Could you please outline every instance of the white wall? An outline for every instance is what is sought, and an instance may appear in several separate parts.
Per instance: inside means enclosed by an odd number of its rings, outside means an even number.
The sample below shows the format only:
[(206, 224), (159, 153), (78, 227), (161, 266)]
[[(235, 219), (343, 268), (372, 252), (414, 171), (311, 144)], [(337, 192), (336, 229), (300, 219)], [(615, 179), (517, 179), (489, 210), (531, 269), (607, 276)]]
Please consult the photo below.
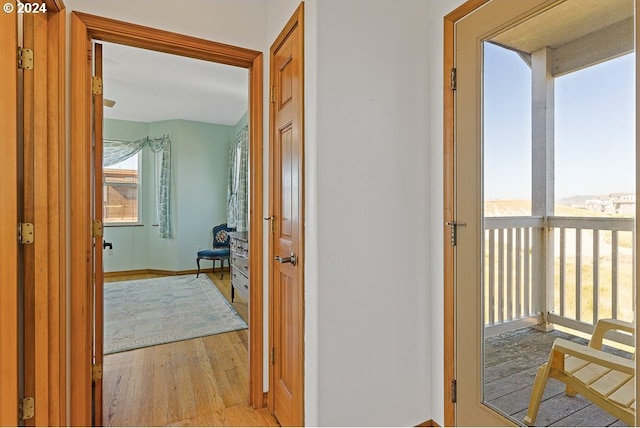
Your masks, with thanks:
[[(305, 397), (306, 425), (411, 426), (432, 418), (443, 422), (432, 402), (442, 396), (441, 365), (433, 359), (441, 357), (442, 281), (437, 253), (441, 247), (440, 225), (441, 175), (433, 170), (441, 167), (441, 120), (437, 120), (443, 93), (435, 90), (431, 75), (440, 76), (435, 40), (441, 40), (441, 27), (430, 28), (429, 11), (439, 12), (440, 6), (425, 0), (307, 0), (305, 7), (306, 234), (305, 351)], [(269, 47), (299, 2), (291, 0), (185, 0), (178, 2), (164, 0), (112, 1), (66, 0), (67, 10), (78, 10), (263, 51), (265, 55), (265, 83), (268, 83)], [(265, 147), (268, 140), (268, 107), (265, 103)]]
[(313, 116), (307, 116), (307, 153), (314, 153), (311, 182), (316, 187), (306, 189), (317, 229), (317, 276), (307, 279), (306, 288), (314, 287), (318, 300), (306, 303), (307, 312), (317, 312), (317, 344), (305, 344), (317, 347), (318, 397), (317, 421), (307, 420), (310, 424), (349, 426), (411, 426), (431, 418), (431, 332), (429, 315), (431, 290), (429, 229), (430, 187), (428, 124), (429, 110), (427, 85), (428, 65), (427, 1), (419, 0), (385, 1), (339, 0), (308, 1), (316, 14), (312, 28), (315, 45), (307, 45), (307, 74), (314, 66), (317, 92), (305, 105), (316, 104)]

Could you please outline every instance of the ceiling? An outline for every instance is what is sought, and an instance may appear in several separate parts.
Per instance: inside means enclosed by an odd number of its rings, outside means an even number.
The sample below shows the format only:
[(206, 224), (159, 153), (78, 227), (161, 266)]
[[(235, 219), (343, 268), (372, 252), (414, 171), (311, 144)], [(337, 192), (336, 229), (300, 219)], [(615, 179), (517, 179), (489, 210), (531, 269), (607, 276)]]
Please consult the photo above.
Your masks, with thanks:
[(237, 67), (110, 43), (103, 42), (103, 98), (115, 101), (114, 107), (104, 107), (104, 118), (146, 122), (179, 119), (234, 126), (248, 110), (248, 73), (246, 69)]
[(521, 52), (530, 53), (544, 47), (556, 48), (592, 33), (627, 19), (632, 19), (634, 15), (634, 0), (603, 1), (599, 0), (571, 0), (557, 4), (534, 17), (526, 20), (491, 38), (491, 40), (501, 45), (510, 47)]

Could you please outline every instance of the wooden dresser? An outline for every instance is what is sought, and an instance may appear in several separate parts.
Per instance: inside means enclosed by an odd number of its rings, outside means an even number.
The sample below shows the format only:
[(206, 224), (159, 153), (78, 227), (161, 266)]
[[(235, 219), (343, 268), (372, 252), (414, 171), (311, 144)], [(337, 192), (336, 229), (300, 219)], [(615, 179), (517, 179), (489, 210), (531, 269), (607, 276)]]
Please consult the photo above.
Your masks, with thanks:
[(235, 295), (236, 292), (248, 301), (249, 290), (248, 267), (248, 232), (231, 232), (230, 237), (231, 283), (231, 300), (234, 301)]

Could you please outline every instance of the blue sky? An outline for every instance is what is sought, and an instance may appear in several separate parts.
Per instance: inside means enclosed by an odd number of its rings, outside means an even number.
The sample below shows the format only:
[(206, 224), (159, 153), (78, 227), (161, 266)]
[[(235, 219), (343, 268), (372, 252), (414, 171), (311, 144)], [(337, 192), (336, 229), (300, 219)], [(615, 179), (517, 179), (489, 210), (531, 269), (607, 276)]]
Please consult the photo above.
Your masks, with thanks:
[[(606, 62), (555, 79), (555, 184), (556, 199), (577, 195), (589, 195), (622, 192), (635, 192), (635, 78), (634, 53)], [(531, 199), (531, 73), (524, 61), (514, 52), (489, 44), (485, 44), (484, 85), (484, 126), (485, 200), (502, 199)]]

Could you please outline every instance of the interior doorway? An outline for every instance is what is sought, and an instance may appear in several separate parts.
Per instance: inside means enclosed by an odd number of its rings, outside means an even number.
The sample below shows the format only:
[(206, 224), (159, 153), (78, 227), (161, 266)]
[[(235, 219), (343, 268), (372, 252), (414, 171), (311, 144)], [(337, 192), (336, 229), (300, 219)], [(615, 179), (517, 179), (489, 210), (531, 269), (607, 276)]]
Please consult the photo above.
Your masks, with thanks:
[(247, 235), (248, 101), (248, 77), (246, 69), (100, 41), (102, 53), (103, 139), (103, 176), (96, 191), (103, 194), (103, 263), (105, 275), (104, 290), (103, 425), (132, 426), (186, 424), (215, 426), (243, 424), (270, 425), (276, 423), (266, 411), (254, 412), (248, 406), (248, 296), (237, 293), (232, 299), (231, 268), (228, 259), (222, 272), (211, 273), (210, 262), (202, 261), (202, 272), (196, 276), (194, 259), (197, 251), (210, 249), (215, 242), (212, 232), (214, 226), (224, 224)]
[[(76, 245), (72, 249), (71, 256), (73, 260), (87, 260), (80, 255), (87, 251), (91, 253), (93, 240), (82, 232), (90, 222), (91, 192), (90, 185), (93, 173), (87, 160), (86, 153), (91, 151), (86, 135), (92, 135), (90, 118), (87, 113), (91, 110), (91, 96), (86, 89), (91, 78), (90, 64), (82, 53), (89, 51), (91, 39), (95, 39), (237, 66), (248, 69), (249, 93), (249, 128), (250, 152), (249, 160), (251, 175), (249, 179), (251, 212), (249, 231), (252, 238), (250, 249), (251, 271), (262, 272), (262, 53), (135, 25), (74, 12), (72, 16), (72, 59), (76, 77), (72, 85), (73, 98), (72, 117), (76, 118), (72, 124), (72, 186), (76, 189), (71, 198), (77, 214), (88, 213), (72, 217), (72, 231), (75, 225), (78, 229), (72, 233), (72, 240)], [(88, 263), (75, 263), (71, 273), (73, 285), (71, 308), (72, 326), (71, 357), (74, 370), (71, 374), (72, 396), (77, 410), (72, 416), (72, 424), (89, 425), (91, 421), (91, 379), (87, 378), (82, 367), (89, 367), (92, 356), (87, 354), (92, 338), (90, 326), (94, 321), (90, 312), (82, 308), (93, 308), (95, 296), (86, 285), (94, 270), (89, 259)], [(263, 407), (263, 371), (262, 304), (249, 305), (249, 330), (257, 333), (249, 335), (249, 404), (256, 408)], [(262, 302), (262, 275), (251, 275), (249, 302)]]

